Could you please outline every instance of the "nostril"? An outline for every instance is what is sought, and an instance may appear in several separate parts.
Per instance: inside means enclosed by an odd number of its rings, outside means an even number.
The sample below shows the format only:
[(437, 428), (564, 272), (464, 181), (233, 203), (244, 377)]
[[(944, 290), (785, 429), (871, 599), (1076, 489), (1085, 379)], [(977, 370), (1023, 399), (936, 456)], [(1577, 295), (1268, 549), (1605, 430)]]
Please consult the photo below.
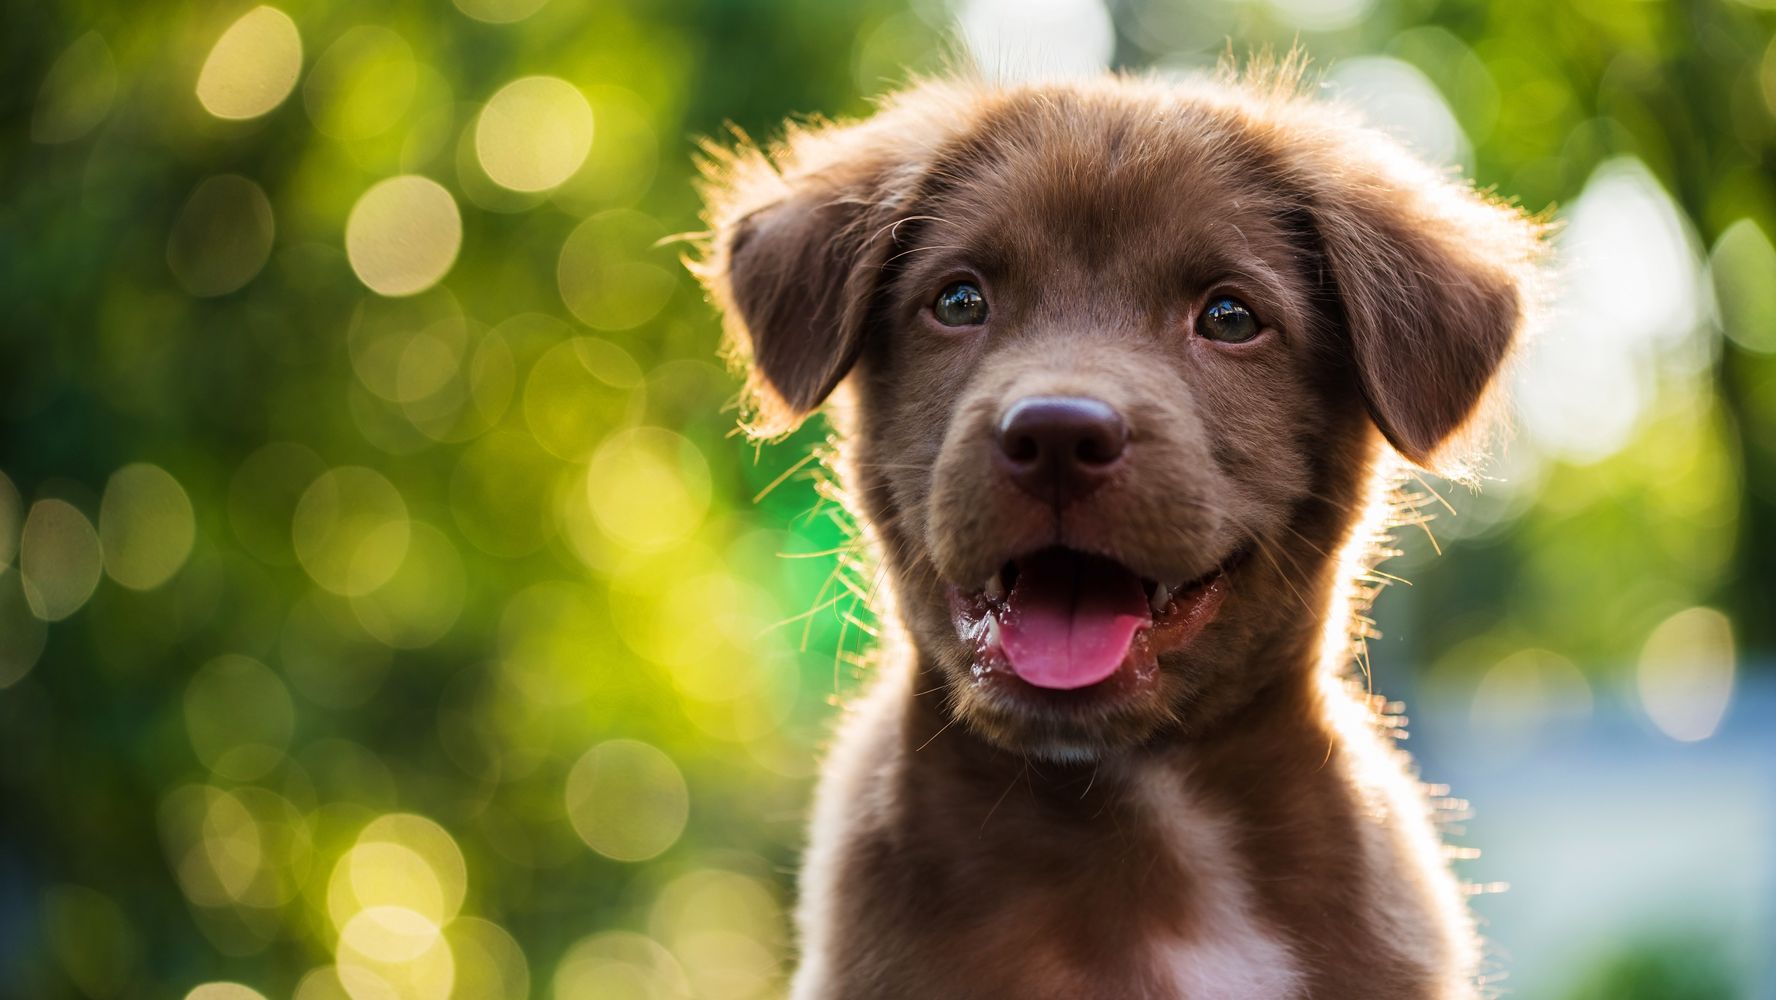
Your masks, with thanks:
[(1089, 465), (1106, 465), (1115, 461), (1122, 455), (1127, 439), (1126, 424), (1110, 410), (1108, 416), (1087, 422), (1079, 429), (1079, 440), (1076, 449), (1077, 459)]
[(1103, 465), (1111, 463), (1121, 456), (1123, 441), (1106, 434), (1093, 434), (1082, 438), (1078, 445), (1076, 453), (1079, 460), (1089, 465)]
[(1012, 434), (1006, 436), (1002, 443), (1002, 450), (1006, 457), (1015, 463), (1022, 464), (1034, 462), (1040, 458), (1042, 449), (1036, 438), (1028, 434)]

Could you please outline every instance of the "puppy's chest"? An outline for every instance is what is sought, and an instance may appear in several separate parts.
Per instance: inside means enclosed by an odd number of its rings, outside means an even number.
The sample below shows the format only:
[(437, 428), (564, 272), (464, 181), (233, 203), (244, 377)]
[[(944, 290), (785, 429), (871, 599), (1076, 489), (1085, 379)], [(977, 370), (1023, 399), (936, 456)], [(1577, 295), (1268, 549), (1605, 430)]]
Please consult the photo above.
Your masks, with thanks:
[(1302, 978), (1281, 932), (1262, 918), (1247, 868), (1237, 849), (1237, 830), (1190, 794), (1180, 777), (1162, 770), (1139, 776), (1134, 786), (1157, 832), (1162, 848), (1175, 859), (1187, 894), (1187, 922), (1177, 933), (1156, 935), (1150, 942), (1151, 962), (1181, 1000), (1283, 1000), (1301, 995)]
[(1151, 958), (1158, 975), (1171, 989), (1177, 1000), (1287, 1000), (1301, 995), (1301, 981), (1286, 946), (1271, 932), (1253, 922), (1248, 914), (1233, 908), (1222, 914), (1226, 921), (1187, 940), (1155, 943)]
[[(1303, 980), (1282, 937), (1255, 919), (1239, 897), (1195, 896), (1192, 923), (1187, 929), (1139, 922), (1139, 898), (1113, 900), (1077, 893), (1070, 898), (1053, 894), (1039, 901), (1015, 898), (981, 925), (927, 949), (913, 949), (934, 958), (911, 977), (922, 982), (905, 996), (1014, 997), (1032, 1000), (1291, 1000), (1303, 996)], [(1183, 887), (1155, 883), (1150, 892), (1178, 892)], [(1126, 909), (1113, 914), (1106, 903)]]
[(952, 897), (934, 908), (941, 913), (972, 910), (986, 919), (926, 924), (945, 969), (966, 970), (977, 995), (1037, 998), (1139, 998), (1143, 1000), (1285, 1000), (1302, 995), (1303, 978), (1281, 930), (1264, 919), (1238, 849), (1237, 828), (1196, 801), (1174, 774), (1140, 775), (1124, 785), (1116, 807), (1095, 815), (1096, 833), (1055, 827), (1054, 819), (1003, 807), (973, 843), (980, 851), (962, 879), (934, 878), (927, 884)]

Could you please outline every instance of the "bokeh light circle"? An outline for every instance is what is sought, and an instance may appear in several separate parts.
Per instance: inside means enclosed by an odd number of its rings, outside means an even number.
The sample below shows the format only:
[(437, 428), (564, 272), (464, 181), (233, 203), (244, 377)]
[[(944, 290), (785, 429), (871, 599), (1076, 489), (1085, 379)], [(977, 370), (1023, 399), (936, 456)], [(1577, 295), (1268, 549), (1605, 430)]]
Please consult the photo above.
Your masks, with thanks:
[(658, 427), (637, 427), (611, 436), (595, 453), (586, 472), (587, 499), (601, 528), (614, 539), (640, 551), (663, 549), (683, 541), (697, 529), (707, 511), (712, 491), (708, 464), (694, 444), (677, 433)]
[(353, 998), (364, 998), (366, 988), (390, 987), (396, 996), (431, 996), (441, 985), (446, 995), (458, 969), (450, 946), (440, 932), (456, 918), (466, 893), (467, 868), (460, 850), (448, 832), (430, 819), (406, 812), (380, 816), (365, 826), (352, 847), (338, 860), (327, 883), (326, 912), (339, 931), (339, 978)]
[(71, 142), (85, 135), (102, 122), (111, 109), (117, 88), (116, 60), (102, 35), (89, 31), (71, 44), (53, 64), (40, 89), (30, 128), (32, 141), (48, 144)]
[(302, 43), (296, 24), (288, 15), (272, 6), (259, 6), (242, 15), (223, 32), (206, 57), (195, 86), (197, 99), (208, 112), (222, 119), (250, 119), (263, 115), (280, 105), (293, 89), (302, 67)]
[(958, 32), (983, 79), (1012, 82), (1056, 76), (1092, 75), (1109, 68), (1116, 46), (1116, 30), (1104, 0), (959, 0), (955, 5)]
[(658, 895), (649, 914), (649, 932), (683, 962), (694, 996), (740, 1000), (781, 995), (782, 956), (789, 937), (783, 911), (769, 888), (760, 881), (737, 872), (718, 869), (693, 870), (672, 880)]
[(121, 997), (136, 979), (142, 957), (142, 939), (124, 909), (104, 893), (84, 886), (63, 884), (49, 886), (42, 894), (39, 910), (42, 941), (38, 951), (54, 958), (79, 995), (91, 998)]
[(571, 769), (566, 786), (566, 811), (575, 831), (591, 849), (614, 860), (633, 862), (649, 860), (667, 850), (681, 835), (688, 817), (689, 797), (683, 776), (671, 758), (648, 743), (619, 738), (602, 743), (587, 751)]
[(583, 88), (592, 108), (596, 137), (585, 163), (566, 184), (550, 193), (551, 200), (570, 214), (586, 217), (603, 210), (633, 205), (644, 197), (655, 181), (660, 165), (661, 153), (654, 106), (630, 89), (606, 83)]
[(420, 332), (406, 342), (398, 360), (395, 373), (393, 401), (406, 404), (419, 402), (435, 395), (452, 381), (460, 369), (465, 355), (467, 336), (461, 323), (438, 325)]
[(1714, 735), (1728, 709), (1735, 685), (1736, 657), (1732, 623), (1723, 613), (1708, 607), (1692, 607), (1670, 616), (1653, 629), (1644, 643), (1636, 673), (1636, 687), (1644, 711), (1658, 729), (1676, 741), (1695, 742)]
[(455, 996), (480, 1000), (529, 1000), (531, 980), (528, 962), (520, 945), (505, 929), (485, 919), (464, 916), (452, 922), (445, 931), (456, 965)]
[(367, 467), (340, 467), (322, 474), (308, 487), (297, 503), (292, 519), (292, 541), (298, 560), (314, 581), (327, 590), (347, 597), (365, 594), (385, 584), (398, 572), (407, 553), (411, 531), (406, 506), (399, 492), (385, 477)]
[[(1339, 99), (1360, 108), (1367, 123), (1397, 138), (1431, 162), (1441, 164), (1463, 164), (1472, 159), (1471, 144), (1440, 90), (1420, 69), (1402, 60), (1384, 56), (1366, 56), (1342, 61), (1329, 73), (1328, 84)], [(1342, 3), (1362, 4), (1369, 0), (1338, 0)]]
[(10, 687), (28, 674), (38, 661), (47, 640), (47, 626), (33, 611), (26, 598), (19, 573), (0, 569), (0, 691)]
[(354, 1000), (449, 1000), (455, 982), (455, 964), (451, 949), (439, 926), (421, 914), (396, 906), (377, 906), (362, 911), (350, 919), (340, 931), (336, 957), (341, 982)]
[(363, 911), (417, 913), (434, 925), (446, 922), (443, 886), (437, 874), (420, 854), (404, 844), (384, 841), (360, 841), (339, 861), (329, 893), (329, 908), (336, 922), (343, 925)]
[(1371, 13), (1375, 0), (1268, 0), (1269, 4), (1290, 24), (1301, 30), (1313, 32), (1329, 32), (1343, 29), (1360, 22)]
[(365, 285), (380, 294), (393, 297), (416, 294), (439, 282), (452, 268), (462, 243), (462, 220), (457, 206), (450, 193), (434, 180), (417, 175), (404, 175), (386, 179), (367, 190), (353, 206), (346, 224), (346, 251), (353, 270)]
[(225, 295), (244, 286), (260, 272), (270, 255), (275, 233), (275, 219), (271, 205), (263, 190), (252, 181), (234, 174), (207, 178), (194, 191), (181, 210), (168, 237), (167, 264), (177, 280), (192, 296), (209, 297)]
[(678, 274), (648, 258), (665, 230), (650, 217), (628, 209), (615, 209), (595, 215), (581, 223), (564, 242), (557, 263), (557, 284), (564, 303), (577, 318), (594, 329), (610, 331), (631, 329), (650, 320), (664, 308), (678, 284)]
[(23, 591), (21, 574), (7, 570), (17, 552), (23, 517), (22, 499), (13, 483), (4, 473), (0, 473), (0, 691), (15, 684), (29, 672), (38, 660), (47, 639), (47, 630), (43, 622), (32, 611)]
[(333, 138), (352, 143), (373, 138), (389, 130), (409, 110), (418, 89), (420, 72), (411, 47), (400, 34), (379, 25), (359, 25), (343, 33), (316, 60), (304, 85), (304, 103), (317, 130)]
[(679, 961), (661, 944), (643, 935), (625, 931), (607, 931), (583, 938), (568, 949), (557, 965), (551, 986), (551, 1000), (681, 1000), (692, 995), (689, 982)]
[(500, 24), (517, 22), (531, 16), (543, 7), (549, 0), (454, 0), (456, 7), (468, 16), (484, 22)]
[(253, 781), (267, 773), (280, 762), (295, 728), (295, 707), (286, 687), (274, 672), (256, 659), (229, 653), (208, 662), (187, 683), (183, 702), (186, 733), (199, 760), (218, 776), (238, 781)]
[[(440, 928), (420, 916), (395, 906), (364, 911), (341, 932), (341, 959), (354, 955), (371, 960), (367, 965), (395, 988), (398, 995), (408, 993), (401, 987), (411, 978), (429, 982), (433, 988), (416, 991), (421, 996), (447, 997), (454, 977), (454, 962)], [(394, 977), (386, 971), (398, 971)]]
[(16, 554), (22, 525), (23, 511), (22, 498), (16, 487), (4, 473), (0, 471), (0, 570), (8, 568)]
[(572, 460), (584, 458), (611, 432), (635, 422), (641, 414), (646, 398), (643, 373), (633, 358), (618, 345), (592, 337), (577, 337), (549, 349), (533, 365), (524, 387), (523, 408), (526, 424), (539, 444), (555, 456)]
[(601, 667), (622, 654), (614, 646), (602, 594), (585, 585), (559, 581), (537, 582), (511, 596), (501, 614), (499, 626), (499, 666), (502, 678), (536, 705), (560, 706), (583, 702), (601, 681), (608, 682), (616, 672)]
[(101, 501), (99, 527), (105, 570), (114, 581), (133, 590), (149, 590), (164, 584), (184, 563), (195, 541), (195, 518), (190, 500), (176, 479), (160, 467), (144, 462), (123, 467), (110, 477)]
[(177, 870), (182, 887), (193, 901), (214, 905), (244, 901), (261, 871), (265, 859), (264, 840), (258, 823), (252, 812), (239, 797), (217, 788), (196, 789), (202, 810), (197, 818), (194, 842)]
[(1571, 661), (1547, 650), (1530, 648), (1508, 655), (1490, 667), (1477, 683), (1469, 705), (1469, 715), (1474, 732), (1484, 734), (1483, 742), (1489, 751), (1504, 758), (1535, 753), (1544, 734), (1582, 724), (1593, 712), (1593, 695), (1588, 680)]
[(352, 1000), (352, 996), (345, 986), (336, 966), (329, 965), (311, 969), (299, 980), (291, 1000)]
[(79, 610), (92, 595), (102, 573), (102, 550), (97, 532), (82, 512), (66, 501), (46, 498), (33, 504), (26, 517), (19, 545), (19, 568), (25, 596), (33, 613), (45, 621), (59, 621)]
[(347, 346), (353, 371), (361, 385), (381, 399), (393, 402), (413, 402), (434, 393), (460, 363), (468, 343), (470, 321), (448, 288), (435, 288), (424, 294), (394, 299), (367, 297), (354, 309), (347, 334)]
[(467, 867), (460, 849), (451, 835), (435, 821), (413, 813), (393, 813), (376, 818), (360, 832), (357, 842), (360, 847), (379, 845), (396, 845), (407, 849), (424, 862), (437, 881), (440, 906), (434, 921), (441, 925), (449, 922), (459, 911), (466, 893)]
[(454, 543), (443, 532), (423, 522), (413, 522), (405, 555), (392, 577), (374, 590), (352, 598), (352, 608), (364, 630), (389, 647), (413, 650), (433, 644), (449, 630), (462, 610), (466, 589), (466, 573)]
[[(726, 701), (759, 693), (767, 667), (760, 663), (761, 640), (781, 618), (779, 607), (770, 593), (745, 576), (718, 567), (704, 571), (691, 560), (683, 560), (684, 570), (664, 580), (652, 574), (624, 580), (620, 592), (613, 596), (614, 614), (624, 641), (648, 659), (671, 668), (675, 687), (689, 698), (706, 701)], [(705, 609), (701, 628), (683, 628), (683, 608)], [(668, 553), (675, 564), (681, 549)]]
[(258, 991), (236, 982), (212, 982), (197, 986), (186, 994), (184, 1000), (266, 1000), (265, 996)]
[(170, 866), (187, 900), (201, 907), (244, 906), (264, 910), (289, 904), (298, 896), (313, 854), (312, 830), (306, 816), (290, 800), (262, 787), (242, 786), (231, 789), (192, 784), (177, 789), (163, 799), (158, 813), (161, 838)]
[(1737, 220), (1721, 234), (1710, 254), (1709, 272), (1719, 305), (1723, 330), (1728, 338), (1748, 350), (1760, 354), (1776, 353), (1776, 248), (1755, 220), (1749, 217)]
[[(394, 388), (402, 416), (425, 437), (435, 441), (457, 443), (474, 438), (495, 426), (511, 402), (517, 377), (517, 361), (504, 333), (469, 322), (463, 324), (463, 338), (452, 338), (453, 327), (440, 324), (420, 330), (403, 345), (395, 370)], [(436, 367), (445, 356), (457, 358), (453, 369), (442, 373)], [(429, 393), (422, 390), (436, 384)]]
[(584, 95), (569, 82), (552, 76), (530, 76), (513, 81), (496, 92), (479, 115), (475, 128), (475, 145), (478, 162), (492, 181), (518, 192), (538, 192), (555, 188), (572, 176), (584, 162), (593, 142), (593, 112)]

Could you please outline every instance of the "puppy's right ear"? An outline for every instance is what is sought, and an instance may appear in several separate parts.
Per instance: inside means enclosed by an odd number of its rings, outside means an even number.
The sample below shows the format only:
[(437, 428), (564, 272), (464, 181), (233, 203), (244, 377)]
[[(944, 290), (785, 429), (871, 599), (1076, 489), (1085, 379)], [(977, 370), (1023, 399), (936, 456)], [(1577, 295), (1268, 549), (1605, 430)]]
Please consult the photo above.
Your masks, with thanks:
[(1276, 82), (1254, 88), (1245, 111), (1271, 127), (1265, 134), (1282, 168), (1276, 177), (1312, 230), (1320, 289), (1342, 334), (1357, 384), (1375, 426), (1400, 455), (1422, 468), (1461, 477), (1491, 428), (1495, 386), (1512, 352), (1528, 330), (1542, 294), (1543, 224), (1519, 209), (1481, 193), (1420, 161), (1399, 143), (1357, 123), (1341, 108), (1298, 96), (1292, 66), (1285, 64)]
[(868, 314), (893, 243), (892, 225), (904, 216), (918, 172), (904, 143), (890, 142), (890, 130), (866, 125), (793, 131), (773, 156), (748, 147), (732, 153), (707, 147), (704, 190), (711, 233), (706, 257), (691, 265), (725, 315), (730, 357), (748, 366), (749, 431), (768, 436), (787, 432), (818, 407), (844, 378), (862, 350)]

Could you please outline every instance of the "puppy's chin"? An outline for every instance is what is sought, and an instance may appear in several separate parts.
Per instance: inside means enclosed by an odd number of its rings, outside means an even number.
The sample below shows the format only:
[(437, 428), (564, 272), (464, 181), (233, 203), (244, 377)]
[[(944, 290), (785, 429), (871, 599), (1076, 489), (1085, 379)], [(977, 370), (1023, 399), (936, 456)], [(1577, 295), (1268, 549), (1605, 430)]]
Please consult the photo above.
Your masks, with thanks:
[(945, 665), (949, 710), (973, 732), (998, 748), (1057, 764), (1085, 763), (1150, 742), (1168, 728), (1174, 718), (1168, 703), (1168, 686), (1160, 677), (1151, 682), (1117, 683), (1116, 677), (1081, 691), (1048, 691), (1031, 686), (1013, 676)]
[(1036, 688), (1006, 673), (980, 670), (973, 662), (972, 651), (959, 643), (950, 642), (940, 654), (926, 659), (939, 665), (943, 681), (942, 700), (946, 712), (979, 737), (1001, 749), (1059, 764), (1092, 762), (1130, 750), (1176, 740), (1194, 739), (1212, 733), (1224, 718), (1248, 702), (1269, 678), (1251, 670), (1240, 635), (1245, 629), (1233, 624), (1212, 626), (1199, 645), (1161, 656), (1151, 677), (1140, 678), (1119, 674), (1086, 689), (1053, 691)]

